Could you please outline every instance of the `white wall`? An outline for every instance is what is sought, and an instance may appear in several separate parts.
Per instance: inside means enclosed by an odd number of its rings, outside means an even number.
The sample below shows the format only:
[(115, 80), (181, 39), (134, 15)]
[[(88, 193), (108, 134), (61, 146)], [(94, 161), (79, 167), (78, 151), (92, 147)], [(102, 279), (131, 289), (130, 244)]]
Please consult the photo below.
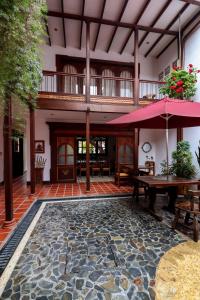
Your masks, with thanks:
[(157, 63), (157, 79), (158, 81), (158, 76), (163, 70), (163, 73), (165, 69), (167, 66), (171, 66), (169, 67), (172, 68), (172, 63), (176, 60), (178, 56), (177, 49), (177, 41), (174, 41), (166, 51), (158, 58)]
[[(76, 57), (85, 57), (85, 53), (84, 49), (80, 50), (75, 48), (67, 48), (67, 49), (59, 46), (53, 45), (54, 46), (43, 45), (42, 48), (43, 65), (43, 69), (52, 71), (56, 71), (56, 54), (65, 55)], [(156, 59), (151, 57), (147, 58), (143, 57), (145, 56), (141, 56), (139, 57), (140, 67), (140, 77), (141, 79), (152, 80), (156, 80), (157, 78), (157, 69)], [(98, 50), (94, 51), (96, 52), (91, 51), (91, 58), (112, 61), (117, 61), (122, 62), (133, 63), (134, 61), (134, 57), (125, 53), (123, 56), (117, 53), (113, 52), (106, 53), (102, 51)]]
[[(188, 65), (188, 64), (192, 64), (200, 70), (200, 28), (194, 32), (187, 40), (185, 44), (185, 58), (184, 56), (185, 67), (189, 66)], [(189, 141), (193, 155), (193, 161), (196, 166), (198, 171), (199, 171), (199, 167), (195, 156), (195, 152), (198, 148), (198, 146), (200, 138), (200, 127), (195, 127), (193, 128), (186, 128), (185, 127), (183, 136), (185, 140)], [(193, 98), (193, 100), (200, 102), (200, 74), (198, 74), (197, 90), (196, 94)]]

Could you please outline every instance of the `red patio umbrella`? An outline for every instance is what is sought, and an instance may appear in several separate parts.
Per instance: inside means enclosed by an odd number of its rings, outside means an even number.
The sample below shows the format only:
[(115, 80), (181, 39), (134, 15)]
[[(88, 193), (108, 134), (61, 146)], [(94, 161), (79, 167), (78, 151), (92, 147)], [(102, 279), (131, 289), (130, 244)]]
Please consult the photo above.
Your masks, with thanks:
[(136, 128), (146, 128), (159, 129), (166, 128), (166, 139), (167, 171), (168, 174), (168, 129), (171, 128), (192, 127), (196, 126), (200, 126), (200, 103), (190, 101), (175, 99), (167, 98), (158, 101), (145, 107), (141, 108), (130, 113), (117, 118), (107, 123), (110, 124), (123, 124), (132, 125)]

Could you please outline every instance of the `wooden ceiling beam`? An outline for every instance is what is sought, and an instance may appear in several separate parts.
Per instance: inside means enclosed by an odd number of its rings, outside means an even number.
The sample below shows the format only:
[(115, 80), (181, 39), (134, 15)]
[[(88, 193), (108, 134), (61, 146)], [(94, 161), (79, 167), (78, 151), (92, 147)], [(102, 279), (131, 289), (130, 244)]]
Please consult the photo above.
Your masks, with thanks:
[(130, 23), (122, 22), (118, 22), (105, 19), (101, 19), (92, 17), (85, 16), (81, 17), (80, 15), (65, 13), (63, 13), (55, 11), (48, 11), (47, 15), (50, 16), (54, 17), (71, 19), (76, 20), (82, 21), (82, 20), (86, 22), (101, 24), (113, 26), (116, 26), (124, 28), (132, 28), (144, 31), (172, 35), (177, 35), (178, 32), (176, 31), (163, 29), (152, 27), (147, 26), (135, 25)]
[(195, 5), (200, 7), (200, 2), (196, 0), (179, 0), (186, 3)]
[[(169, 30), (176, 21), (178, 20), (179, 16), (181, 16), (186, 9), (187, 9), (189, 5), (188, 3), (186, 4), (182, 7), (178, 13), (167, 26), (166, 29), (167, 30)], [(147, 57), (154, 48), (160, 41), (163, 37), (165, 35), (161, 34), (160, 37), (158, 37), (151, 47), (149, 49), (145, 54), (144, 56)]]
[[(97, 32), (93, 48), (93, 51), (95, 51), (99, 35), (100, 31), (101, 24), (99, 22)], [(100, 20), (102, 20), (105, 9), (106, 4), (106, 0), (104, 0), (101, 11)]]
[[(196, 21), (196, 19), (200, 17), (200, 9), (185, 25), (182, 29), (181, 31), (181, 35), (182, 37), (185, 31), (192, 23)], [(157, 58), (159, 58), (167, 49), (175, 40), (177, 38), (173, 38), (159, 53), (156, 57)], [(196, 26), (194, 27), (196, 27), (198, 23), (194, 25)], [(185, 40), (185, 37), (184, 38)]]
[[(122, 17), (127, 6), (129, 0), (125, 0), (122, 8), (119, 15), (117, 22), (121, 22)], [(116, 33), (118, 28), (118, 27), (117, 25), (114, 29), (114, 30), (110, 39), (110, 41), (106, 50), (107, 54), (108, 53), (110, 49)]]
[[(162, 8), (154, 19), (150, 25), (152, 27), (154, 26), (166, 10), (170, 4), (171, 4), (172, 0), (167, 0), (163, 7)], [(146, 32), (144, 36), (141, 39), (139, 43), (139, 47), (141, 47), (142, 44), (148, 35), (150, 33)], [(134, 55), (134, 52), (131, 54)]]
[[(83, 25), (83, 21), (81, 21), (81, 27), (80, 34), (79, 45), (79, 49), (83, 48), (82, 47), (82, 39)], [(84, 16), (85, 4), (85, 0), (82, 0), (82, 5), (81, 14), (82, 18)]]
[[(65, 19), (66, 18), (62, 17), (62, 21), (63, 33), (64, 45), (65, 49), (67, 46), (66, 42), (66, 38), (65, 23)], [(65, 1), (61, 0), (61, 7), (62, 15), (64, 12), (64, 2)]]
[[(136, 26), (140, 20), (145, 11), (149, 4), (151, 0), (146, 0), (139, 13), (134, 24), (134, 26)], [(120, 54), (122, 54), (124, 50), (125, 49), (127, 44), (130, 39), (132, 34), (133, 34), (134, 28), (132, 28), (129, 32), (126, 38), (126, 39), (123, 44), (120, 51)]]

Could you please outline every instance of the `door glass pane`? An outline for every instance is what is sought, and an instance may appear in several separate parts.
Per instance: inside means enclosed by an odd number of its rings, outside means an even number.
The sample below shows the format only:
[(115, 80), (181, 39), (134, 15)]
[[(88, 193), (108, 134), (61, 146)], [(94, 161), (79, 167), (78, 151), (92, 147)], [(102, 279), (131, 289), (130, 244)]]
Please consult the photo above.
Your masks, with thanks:
[(58, 159), (58, 165), (64, 165), (65, 163), (65, 156), (59, 156)]
[(71, 165), (74, 164), (74, 156), (67, 156), (67, 165)]
[(127, 163), (130, 163), (130, 165), (133, 161), (133, 151), (131, 146), (127, 145), (126, 146), (126, 157)]
[(65, 154), (65, 145), (64, 144), (60, 146), (59, 149), (59, 155), (64, 154)]
[(67, 145), (67, 155), (73, 155), (74, 154), (73, 147), (71, 145)]

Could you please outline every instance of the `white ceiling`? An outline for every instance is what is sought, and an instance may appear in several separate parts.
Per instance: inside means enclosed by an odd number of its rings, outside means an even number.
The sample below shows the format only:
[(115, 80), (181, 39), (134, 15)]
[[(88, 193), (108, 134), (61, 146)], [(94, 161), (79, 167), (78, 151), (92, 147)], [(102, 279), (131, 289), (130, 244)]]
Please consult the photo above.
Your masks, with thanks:
[[(79, 48), (81, 31), (81, 21), (65, 19), (66, 43), (68, 47), (75, 48)], [(64, 46), (64, 40), (62, 18), (48, 17), (48, 25), (50, 37), (52, 45)], [(166, 10), (158, 20), (154, 27), (165, 29), (186, 3), (179, 0), (172, 0), (171, 3)], [(154, 19), (165, 4), (167, 0), (151, 0), (144, 12), (138, 24), (140, 25), (149, 26)], [(121, 22), (134, 23), (147, 0), (129, 0), (121, 20)], [(106, 4), (103, 16), (103, 19), (117, 21), (123, 6), (125, 0), (106, 0)], [(97, 43), (96, 50), (106, 51), (108, 45), (115, 27), (106, 25), (101, 25)], [(85, 16), (100, 18), (103, 2), (103, 0), (85, 0), (84, 15)], [(118, 28), (110, 49), (111, 52), (119, 53), (130, 30), (125, 28)], [(64, 6), (64, 12), (72, 14), (81, 15), (82, 10), (83, 0), (63, 0)], [(182, 28), (200, 9), (200, 7), (190, 4), (181, 16), (180, 22)], [(144, 55), (160, 35), (155, 33), (149, 33), (143, 44), (140, 48), (140, 53)], [(168, 35), (165, 35), (152, 51), (149, 55), (151, 56), (155, 56), (171, 41), (173, 37)], [(61, 12), (61, 1), (55, 0), (47, 0), (48, 8), (49, 11), (54, 11)], [(132, 54), (134, 49), (134, 32), (121, 55)], [(94, 42), (97, 34), (98, 24), (93, 23), (91, 26), (91, 49), (93, 49)], [(85, 48), (85, 23), (83, 26), (81, 47)], [(179, 20), (169, 29), (177, 31), (179, 30)], [(145, 32), (141, 31), (139, 33), (140, 40), (145, 33)]]
[[(39, 119), (45, 120), (47, 122), (56, 122), (75, 123), (85, 123), (86, 116), (85, 112), (69, 111), (46, 110), (36, 110), (36, 118)], [(91, 112), (90, 115), (90, 123), (99, 124), (104, 124), (109, 121), (122, 115), (123, 114), (113, 113), (97, 113)]]

